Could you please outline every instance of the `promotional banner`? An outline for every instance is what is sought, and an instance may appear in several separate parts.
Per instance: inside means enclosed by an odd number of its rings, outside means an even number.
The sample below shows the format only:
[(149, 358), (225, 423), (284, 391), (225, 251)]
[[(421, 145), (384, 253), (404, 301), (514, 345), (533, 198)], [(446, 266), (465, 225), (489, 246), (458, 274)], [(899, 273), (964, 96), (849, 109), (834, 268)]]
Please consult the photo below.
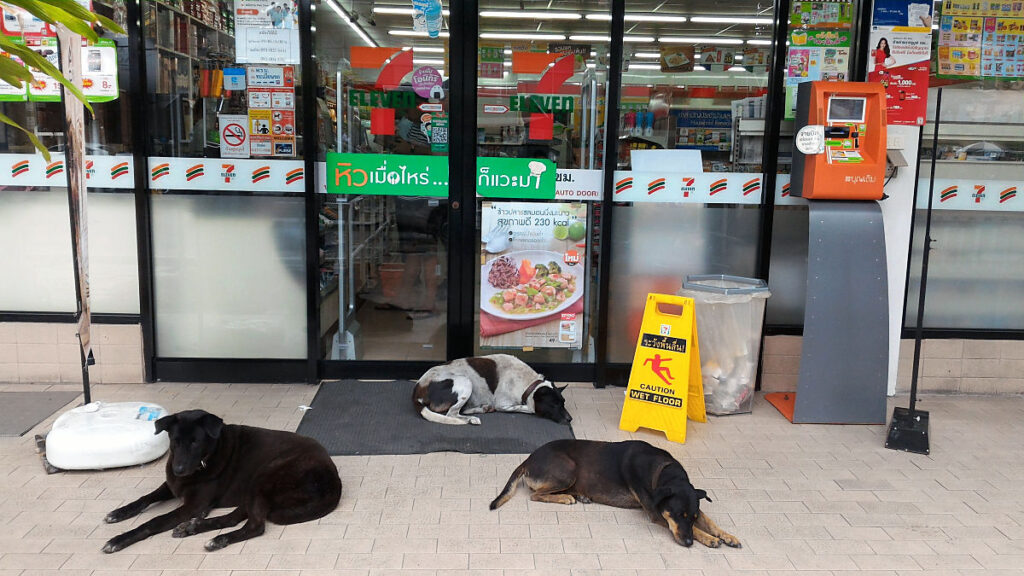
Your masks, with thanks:
[[(85, 170), (85, 106), (65, 89), (65, 118), (68, 155), (66, 161), (67, 184), (74, 268), (76, 276), (76, 286), (78, 322), (77, 333), (81, 348), (83, 382), (85, 402), (90, 403), (88, 367), (92, 355), (91, 346), (91, 321), (88, 236), (87, 193)], [(60, 26), (58, 30), (60, 41), (65, 47), (74, 47), (64, 50), (61, 67), (66, 77), (73, 85), (83, 86), (83, 51), (76, 49), (82, 45), (82, 37)]]
[(848, 30), (795, 30), (790, 33), (790, 43), (786, 82), (786, 86), (793, 86), (802, 82), (822, 80), (829, 81), (844, 81), (849, 79), (848, 74), (850, 55), (851, 36)]
[(870, 41), (871, 48), (868, 63), (868, 82), (881, 82), (886, 91), (887, 124), (924, 126), (927, 110), (927, 95), (931, 48), (931, 35), (929, 29), (916, 29), (874, 26), (871, 30)]
[(583, 324), (585, 301), (583, 297), (586, 278), (587, 214), (586, 203), (483, 202), (481, 215), (480, 344), (482, 348), (558, 348), (581, 349), (584, 337)]
[(1024, 5), (1019, 1), (987, 0), (972, 2), (960, 0), (944, 0), (939, 26), (938, 73), (939, 77), (964, 78), (984, 78), (1019, 79), (1024, 77)]
[(484, 197), (522, 199), (555, 199), (556, 168), (552, 161), (544, 159), (477, 157), (477, 195)]
[(150, 189), (157, 190), (243, 191), (260, 193), (305, 192), (304, 162), (300, 160), (275, 160), (257, 159), (148, 157), (148, 176)]
[(449, 171), (448, 156), (338, 153), (329, 152), (327, 156), (327, 194), (352, 194), (393, 195), (448, 198)]
[(732, 119), (731, 110), (711, 110), (687, 109), (672, 112), (676, 119), (677, 135), (675, 149), (691, 149), (715, 151), (728, 151), (731, 147)]
[(298, 9), (296, 0), (235, 0), (235, 61), (241, 63), (268, 63), (291, 64), (298, 63), (300, 58), (298, 26)]

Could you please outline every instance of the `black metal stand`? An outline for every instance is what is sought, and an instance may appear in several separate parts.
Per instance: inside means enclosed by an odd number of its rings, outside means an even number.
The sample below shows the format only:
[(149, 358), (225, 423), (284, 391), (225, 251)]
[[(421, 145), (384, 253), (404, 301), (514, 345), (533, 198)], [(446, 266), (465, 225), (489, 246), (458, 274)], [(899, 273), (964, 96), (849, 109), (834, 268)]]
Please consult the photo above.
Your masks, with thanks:
[(901, 450), (926, 455), (930, 453), (930, 447), (928, 435), (929, 412), (916, 410), (917, 390), (922, 340), (922, 330), (925, 305), (927, 277), (930, 251), (933, 240), (930, 235), (937, 150), (941, 108), (942, 89), (940, 88), (937, 95), (935, 114), (935, 124), (933, 132), (933, 146), (926, 216), (926, 223), (916, 326), (912, 376), (909, 408), (895, 407), (885, 445), (888, 449)]

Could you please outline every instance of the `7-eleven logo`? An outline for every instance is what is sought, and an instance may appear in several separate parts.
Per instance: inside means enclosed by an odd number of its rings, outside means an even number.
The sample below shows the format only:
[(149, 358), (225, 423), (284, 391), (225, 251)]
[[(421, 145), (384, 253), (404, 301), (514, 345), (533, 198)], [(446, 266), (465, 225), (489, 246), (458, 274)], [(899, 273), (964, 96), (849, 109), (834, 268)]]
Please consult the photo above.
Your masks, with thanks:
[(58, 160), (47, 165), (45, 171), (45, 178), (49, 179), (50, 178), (64, 172), (64, 164), (63, 160)]
[(684, 198), (688, 198), (690, 194), (695, 192), (695, 178), (689, 177), (682, 177), (682, 190)]
[(791, 194), (791, 189), (790, 191), (791, 183), (788, 183), (788, 182), (783, 185), (781, 195), (783, 197), (789, 197)]
[(710, 195), (714, 195), (718, 193), (722, 192), (726, 190), (728, 186), (727, 179), (723, 178), (711, 183), (709, 189)]
[(255, 169), (252, 173), (251, 177), (254, 184), (259, 182), (270, 178), (270, 166), (266, 165)]
[(197, 178), (204, 176), (204, 168), (203, 164), (197, 164), (190, 167), (186, 170), (186, 181), (191, 181)]
[(985, 197), (985, 185), (974, 185), (975, 192), (971, 196), (975, 199), (975, 203), (980, 203), (981, 199)]
[(12, 165), (11, 172), (12, 177), (17, 177), (22, 175), (26, 173), (30, 170), (30, 164), (28, 160), (22, 160)]
[(940, 192), (940, 203), (948, 201), (957, 196), (958, 186), (954, 185), (945, 189)]
[(659, 178), (652, 181), (648, 183), (648, 195), (651, 195), (657, 192), (664, 190), (666, 186), (665, 187), (666, 179), (664, 178)]
[(233, 178), (237, 177), (234, 164), (226, 164), (226, 163), (221, 166), (222, 170), (221, 175), (225, 183), (231, 183)]
[(162, 163), (153, 167), (151, 171), (151, 181), (155, 181), (163, 177), (168, 175), (170, 171), (169, 163)]
[(614, 193), (617, 194), (624, 192), (632, 188), (633, 184), (633, 177), (627, 177), (622, 179), (615, 183), (615, 189)]
[(111, 167), (110, 171), (111, 179), (114, 180), (129, 173), (129, 166), (128, 162), (121, 162)]
[(93, 174), (95, 174), (94, 161), (88, 159), (85, 164), (85, 170), (86, 180), (90, 179)]
[(761, 189), (760, 178), (754, 178), (744, 183), (742, 189), (743, 196), (746, 196)]
[(1016, 196), (1017, 189), (1014, 185), (1002, 191), (999, 195), (999, 203), (1004, 203), (1009, 200)]
[(304, 179), (304, 172), (303, 168), (297, 168), (290, 171), (285, 174), (285, 181), (287, 185), (289, 185)]

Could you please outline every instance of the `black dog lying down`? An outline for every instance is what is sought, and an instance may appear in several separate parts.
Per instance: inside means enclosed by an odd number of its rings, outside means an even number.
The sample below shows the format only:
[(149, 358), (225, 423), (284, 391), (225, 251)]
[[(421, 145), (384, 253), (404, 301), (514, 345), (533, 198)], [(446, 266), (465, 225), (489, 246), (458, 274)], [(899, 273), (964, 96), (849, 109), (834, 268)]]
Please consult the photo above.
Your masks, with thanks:
[(741, 547), (739, 540), (717, 527), (699, 508), (700, 499), (711, 501), (704, 490), (697, 489), (691, 484), (683, 467), (667, 452), (642, 441), (630, 441), (615, 443), (579, 440), (556, 440), (535, 450), (512, 474), (503, 490), (489, 506), (492, 511), (511, 499), (521, 477), (532, 491), (531, 500), (567, 504), (594, 502), (622, 508), (643, 508), (653, 522), (668, 527), (677, 543), (689, 547), (695, 539), (709, 547), (716, 548), (723, 543), (732, 547)]
[[(170, 438), (170, 453), (166, 466), (166, 481), (156, 490), (108, 514), (104, 521), (114, 523), (136, 516), (152, 504), (177, 497), (184, 500), (179, 508), (154, 518), (108, 541), (102, 550), (107, 553), (115, 552), (155, 534), (174, 528), (172, 537), (181, 537), (231, 527), (245, 521), (243, 528), (215, 537), (204, 546), (209, 552), (263, 534), (266, 520), (279, 524), (291, 524), (309, 521), (325, 516), (338, 506), (342, 488), (337, 469), (324, 448), (316, 441), (293, 433), (236, 425), (225, 425), (220, 418), (201, 410), (191, 410), (167, 416), (155, 422), (156, 433), (167, 431)], [(219, 517), (205, 518), (213, 508), (236, 507), (232, 512)]]

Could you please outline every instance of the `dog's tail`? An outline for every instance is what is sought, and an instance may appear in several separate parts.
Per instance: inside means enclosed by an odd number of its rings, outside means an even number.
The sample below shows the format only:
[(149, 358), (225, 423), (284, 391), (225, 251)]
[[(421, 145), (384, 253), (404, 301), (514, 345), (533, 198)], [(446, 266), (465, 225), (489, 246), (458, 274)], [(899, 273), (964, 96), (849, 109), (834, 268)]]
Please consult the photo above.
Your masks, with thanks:
[(490, 510), (494, 510), (506, 503), (514, 494), (520, 480), (526, 474), (527, 462), (525, 461), (514, 470), (505, 486), (501, 492), (490, 504)]
[(455, 425), (464, 425), (469, 423), (467, 421), (434, 412), (427, 406), (423, 406), (420, 411), (420, 415), (426, 420), (437, 423)]

